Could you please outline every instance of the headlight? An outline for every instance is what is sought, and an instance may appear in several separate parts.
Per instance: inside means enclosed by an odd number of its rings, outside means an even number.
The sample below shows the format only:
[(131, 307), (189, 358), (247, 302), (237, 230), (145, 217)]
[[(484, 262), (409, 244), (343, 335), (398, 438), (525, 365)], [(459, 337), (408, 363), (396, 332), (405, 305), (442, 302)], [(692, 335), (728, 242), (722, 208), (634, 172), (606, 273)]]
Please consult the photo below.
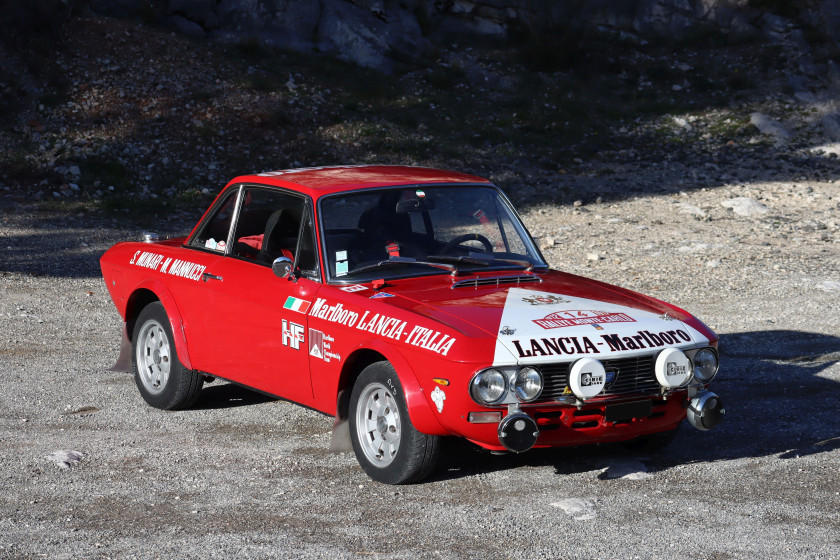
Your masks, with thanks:
[(519, 370), (514, 381), (514, 389), (517, 399), (523, 402), (531, 402), (539, 397), (543, 388), (543, 378), (540, 372), (536, 368), (530, 367), (525, 367)]
[(719, 367), (719, 362), (716, 354), (711, 348), (705, 348), (698, 351), (693, 357), (693, 365), (694, 377), (699, 381), (703, 383), (709, 383), (715, 376)]
[(476, 374), (473, 378), (470, 384), (470, 394), (475, 401), (480, 404), (495, 404), (502, 401), (507, 392), (507, 385), (506, 376), (500, 371), (496, 369), (488, 369)]

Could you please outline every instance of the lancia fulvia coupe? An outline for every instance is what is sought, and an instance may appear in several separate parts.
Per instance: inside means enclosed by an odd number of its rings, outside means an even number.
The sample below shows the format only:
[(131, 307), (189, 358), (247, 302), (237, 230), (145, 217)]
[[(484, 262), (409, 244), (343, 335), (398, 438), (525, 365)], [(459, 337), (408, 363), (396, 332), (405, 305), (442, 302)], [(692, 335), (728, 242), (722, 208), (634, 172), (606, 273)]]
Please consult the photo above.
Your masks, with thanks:
[(160, 240), (154, 233), (113, 247), (100, 259), (103, 277), (124, 324), (121, 359), (148, 405), (162, 409), (185, 409), (196, 403), (204, 383), (219, 378), (335, 416), (333, 441), (352, 449), (365, 472), (376, 481), (392, 484), (417, 482), (430, 474), (439, 456), (442, 437), (457, 436), (490, 451), (519, 453), (538, 448), (635, 441), (672, 434), (684, 419), (700, 430), (712, 429), (725, 413), (720, 398), (707, 389), (718, 370), (717, 334), (681, 308), (628, 290), (550, 268), (505, 194), (486, 179), (458, 172), (399, 166), (346, 166), (276, 171), (238, 177), (229, 182), (187, 237)]

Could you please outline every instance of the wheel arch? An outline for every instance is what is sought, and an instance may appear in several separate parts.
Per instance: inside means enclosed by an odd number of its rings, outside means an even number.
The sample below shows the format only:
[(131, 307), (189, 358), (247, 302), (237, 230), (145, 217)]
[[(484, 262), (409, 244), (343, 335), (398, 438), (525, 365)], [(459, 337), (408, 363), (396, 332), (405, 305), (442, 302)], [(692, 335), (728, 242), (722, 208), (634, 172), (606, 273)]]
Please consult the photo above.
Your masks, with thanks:
[(430, 435), (448, 435), (448, 431), (444, 429), (438, 421), (430, 404), (415, 374), (408, 361), (391, 347), (379, 340), (372, 340), (353, 351), (344, 362), (337, 387), (336, 419), (334, 428), (348, 420), (350, 394), (354, 383), (365, 367), (380, 361), (387, 361), (393, 366), (402, 386), (411, 423), (418, 431)]
[(163, 306), (167, 316), (178, 356), (185, 369), (193, 369), (188, 350), (183, 327), (183, 320), (174, 298), (167, 288), (160, 282), (152, 281), (141, 284), (133, 291), (126, 302), (125, 321), (125, 333), (129, 341), (133, 341), (137, 318), (143, 309), (151, 303), (158, 302)]

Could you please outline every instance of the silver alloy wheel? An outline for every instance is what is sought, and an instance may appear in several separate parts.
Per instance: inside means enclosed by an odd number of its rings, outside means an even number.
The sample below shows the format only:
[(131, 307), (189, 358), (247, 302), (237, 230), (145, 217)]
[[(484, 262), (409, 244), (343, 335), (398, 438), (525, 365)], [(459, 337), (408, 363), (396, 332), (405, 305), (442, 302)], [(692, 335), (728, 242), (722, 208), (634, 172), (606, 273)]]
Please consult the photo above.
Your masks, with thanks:
[(171, 358), (170, 343), (163, 327), (157, 320), (148, 320), (143, 325), (138, 336), (138, 340), (136, 361), (139, 375), (145, 389), (151, 394), (156, 395), (161, 393), (166, 388), (170, 374)]
[(394, 395), (387, 387), (380, 383), (372, 383), (365, 387), (359, 399), (356, 414), (356, 427), (358, 439), (365, 456), (372, 465), (382, 468), (386, 467), (392, 463), (399, 449), (401, 434), (401, 423), (399, 411)]

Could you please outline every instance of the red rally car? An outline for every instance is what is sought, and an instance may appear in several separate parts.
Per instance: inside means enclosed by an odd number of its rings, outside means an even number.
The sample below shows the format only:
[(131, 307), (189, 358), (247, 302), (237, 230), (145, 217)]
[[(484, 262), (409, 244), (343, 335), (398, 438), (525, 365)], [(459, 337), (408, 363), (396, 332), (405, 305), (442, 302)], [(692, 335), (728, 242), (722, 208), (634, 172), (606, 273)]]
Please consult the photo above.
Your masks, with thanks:
[(433, 470), (443, 436), (460, 436), (488, 450), (522, 452), (534, 448), (621, 441), (672, 433), (684, 418), (701, 431), (714, 427), (725, 413), (720, 399), (706, 388), (718, 371), (717, 335), (695, 317), (667, 303), (608, 284), (550, 269), (506, 196), (486, 179), (461, 173), (415, 167), (351, 166), (278, 171), (239, 177), (229, 182), (187, 238), (160, 240), (153, 234), (114, 246), (100, 259), (104, 279), (125, 325), (120, 363), (133, 370), (137, 387), (148, 404), (163, 409), (186, 408), (196, 402), (204, 382), (218, 377), (334, 415), (333, 443), (350, 444), (369, 477), (391, 485), (421, 480)]

